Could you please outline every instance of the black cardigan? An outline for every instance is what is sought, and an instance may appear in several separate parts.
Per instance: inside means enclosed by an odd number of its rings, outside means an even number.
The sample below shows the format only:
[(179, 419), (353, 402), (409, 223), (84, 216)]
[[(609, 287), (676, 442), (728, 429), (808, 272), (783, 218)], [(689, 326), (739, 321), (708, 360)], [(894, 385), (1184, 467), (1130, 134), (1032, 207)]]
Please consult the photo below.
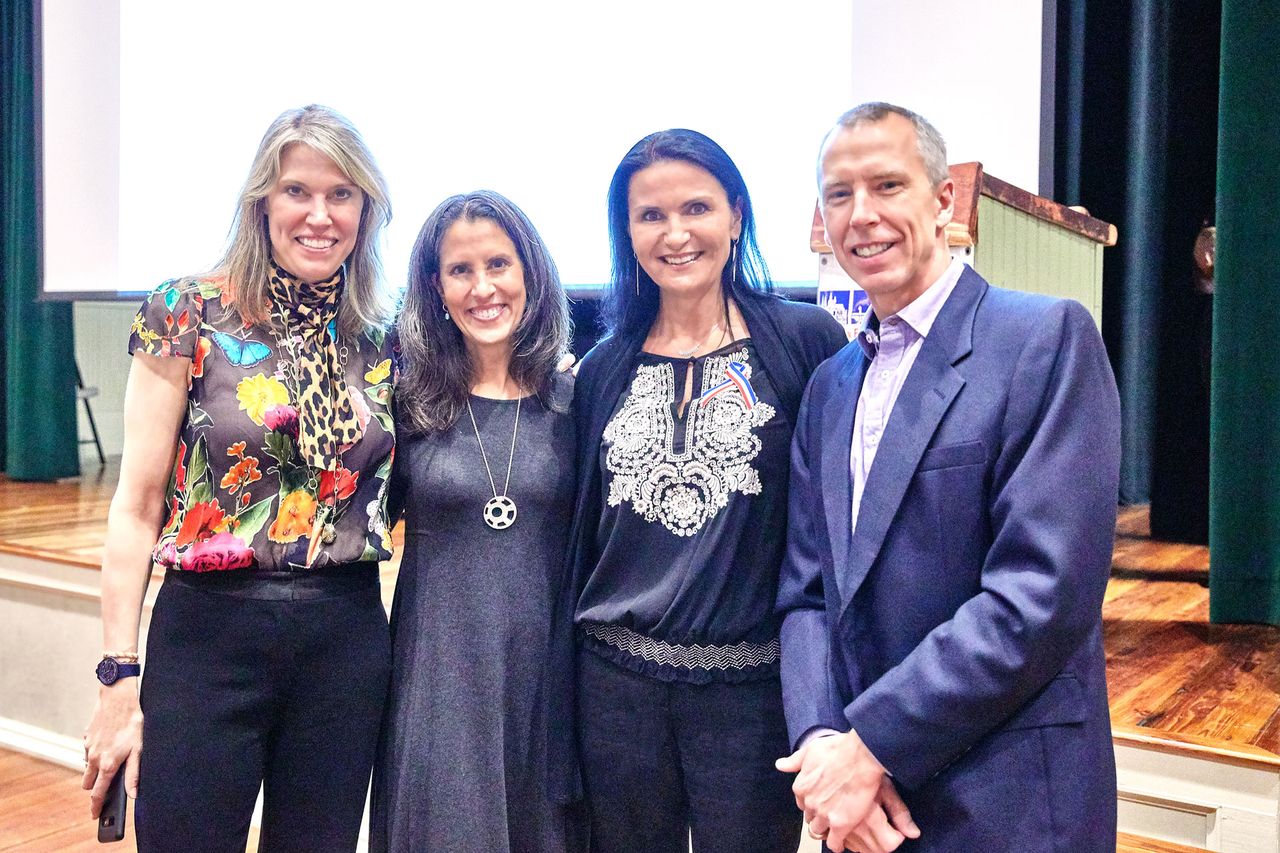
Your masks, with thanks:
[[(635, 354), (641, 350), (648, 329), (635, 334), (610, 336), (596, 345), (582, 360), (575, 385), (574, 409), (577, 437), (578, 484), (561, 594), (553, 622), (546, 680), (549, 716), (548, 793), (557, 802), (569, 802), (582, 796), (577, 759), (574, 614), (583, 584), (592, 567), (587, 565), (601, 502), (598, 458), (603, 432), (620, 396), (625, 392)], [(737, 302), (764, 370), (794, 425), (806, 383), (816, 367), (848, 342), (843, 328), (825, 309), (767, 294), (753, 294)]]

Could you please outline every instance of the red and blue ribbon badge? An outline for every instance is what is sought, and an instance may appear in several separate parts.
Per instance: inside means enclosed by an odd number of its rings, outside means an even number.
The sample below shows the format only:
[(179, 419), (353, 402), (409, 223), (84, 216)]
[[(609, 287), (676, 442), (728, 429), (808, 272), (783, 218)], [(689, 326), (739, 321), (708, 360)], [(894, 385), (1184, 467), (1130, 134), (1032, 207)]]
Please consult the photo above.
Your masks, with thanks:
[(750, 383), (743, 365), (737, 362), (731, 362), (724, 372), (726, 379), (717, 385), (706, 390), (700, 397), (699, 406), (705, 406), (713, 397), (727, 390), (736, 389), (739, 393), (747, 410), (751, 410), (758, 401), (758, 397)]

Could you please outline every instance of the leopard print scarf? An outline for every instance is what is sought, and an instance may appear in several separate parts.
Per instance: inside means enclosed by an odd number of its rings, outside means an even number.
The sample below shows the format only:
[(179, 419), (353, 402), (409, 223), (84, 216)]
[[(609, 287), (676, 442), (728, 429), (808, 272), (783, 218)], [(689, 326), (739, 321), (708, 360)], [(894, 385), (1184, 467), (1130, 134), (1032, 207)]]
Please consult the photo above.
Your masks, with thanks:
[[(269, 285), (272, 301), (272, 321), (288, 354), (294, 363), (299, 424), (299, 448), (304, 463), (323, 471), (333, 470), (338, 463), (341, 449), (354, 444), (361, 436), (360, 426), (351, 402), (336, 339), (337, 332), (334, 323), (345, 282), (343, 267), (328, 280), (312, 284), (301, 282), (273, 262)], [(293, 348), (283, 343), (288, 333), (294, 337)], [(283, 319), (285, 328), (279, 328)]]

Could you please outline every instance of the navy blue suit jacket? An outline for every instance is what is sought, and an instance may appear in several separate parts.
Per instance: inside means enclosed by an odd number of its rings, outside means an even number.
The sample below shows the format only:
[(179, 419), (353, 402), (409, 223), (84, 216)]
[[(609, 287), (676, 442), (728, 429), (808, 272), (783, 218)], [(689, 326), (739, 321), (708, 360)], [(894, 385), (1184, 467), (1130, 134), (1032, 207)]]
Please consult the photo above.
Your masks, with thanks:
[(923, 833), (902, 850), (1114, 851), (1116, 787), (1105, 681), (1100, 611), (1111, 561), (1119, 471), (1119, 401), (1111, 368), (1094, 322), (1079, 303), (994, 288), (967, 268), (932, 327), (902, 388), (868, 476), (856, 530), (851, 530), (850, 447), (855, 406), (868, 360), (855, 342), (818, 368), (807, 388), (793, 442), (788, 551), (782, 570), (779, 605), (784, 613), (782, 675), (788, 725), (794, 743), (813, 726), (855, 730), (892, 775)]

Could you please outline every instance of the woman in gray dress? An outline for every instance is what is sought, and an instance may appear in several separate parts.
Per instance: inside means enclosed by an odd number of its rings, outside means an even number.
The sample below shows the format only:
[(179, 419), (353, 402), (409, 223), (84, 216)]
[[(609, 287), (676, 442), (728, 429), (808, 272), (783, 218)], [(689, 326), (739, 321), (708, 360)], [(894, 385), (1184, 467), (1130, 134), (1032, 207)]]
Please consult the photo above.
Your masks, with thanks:
[(407, 538), (392, 611), (393, 679), (373, 786), (372, 849), (403, 851), (520, 851), (554, 853), (575, 849), (578, 835), (568, 812), (547, 798), (544, 678), (552, 606), (559, 588), (574, 493), (574, 434), (568, 411), (573, 379), (555, 369), (571, 328), (567, 303), (554, 263), (527, 216), (503, 196), (483, 191), (447, 199), (427, 219), (415, 245), (399, 332), (403, 365), (395, 403), (399, 444), (391, 485), (393, 506), (402, 504)]

